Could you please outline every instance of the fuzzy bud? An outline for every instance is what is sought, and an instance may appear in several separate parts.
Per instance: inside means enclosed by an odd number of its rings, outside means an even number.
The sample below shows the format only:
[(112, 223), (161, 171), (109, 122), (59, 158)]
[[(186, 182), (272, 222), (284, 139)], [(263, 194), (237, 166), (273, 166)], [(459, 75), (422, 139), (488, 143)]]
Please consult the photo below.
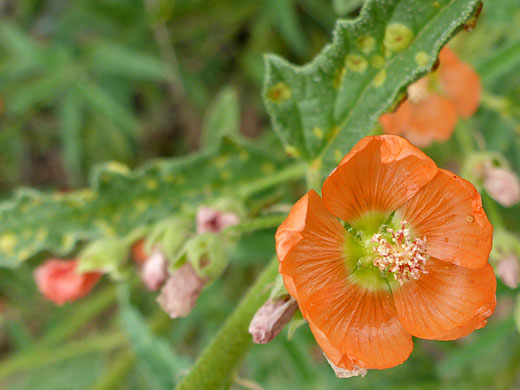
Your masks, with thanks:
[(144, 283), (149, 290), (154, 291), (158, 289), (166, 280), (168, 277), (167, 260), (164, 254), (160, 250), (156, 249), (152, 253), (145, 261), (142, 266), (141, 271), (141, 277)]
[(223, 229), (227, 227), (235, 225), (239, 223), (239, 218), (237, 214), (229, 212), (224, 212), (217, 209), (205, 206), (201, 206), (198, 210), (196, 218), (197, 230), (197, 234), (206, 233), (218, 233)]
[(198, 298), (206, 283), (196, 272), (190, 263), (185, 263), (171, 275), (162, 289), (157, 301), (163, 310), (172, 318), (184, 317), (188, 316), (195, 305)]
[(297, 302), (291, 297), (288, 298), (275, 300), (269, 300), (260, 307), (254, 316), (250, 324), (248, 332), (252, 335), (254, 343), (263, 344), (270, 342), (277, 336), (286, 324), (290, 321), (298, 307)]
[(79, 263), (78, 268), (80, 272), (95, 271), (101, 271), (110, 275), (115, 280), (120, 280), (126, 276), (124, 267), (129, 255), (128, 245), (122, 240), (117, 238), (104, 238), (91, 243), (83, 249), (79, 256)]
[(361, 367), (355, 366), (352, 370), (348, 370), (337, 366), (324, 354), (325, 357), (333, 370), (337, 378), (348, 378), (360, 376), (364, 378), (367, 373), (367, 369), (359, 368)]
[(34, 270), (34, 278), (39, 291), (49, 300), (58, 305), (62, 305), (67, 302), (72, 302), (88, 294), (100, 278), (102, 274), (99, 272), (92, 272), (82, 273), (78, 272), (78, 260), (65, 260), (50, 258)]
[(487, 168), (484, 178), (484, 186), (489, 195), (504, 207), (511, 207), (520, 201), (520, 182), (516, 174), (514, 174), (511, 170), (503, 168)]
[(511, 288), (515, 288), (518, 287), (520, 267), (518, 261), (517, 257), (513, 254), (509, 254), (503, 258), (499, 261), (496, 270), (498, 275), (505, 285)]

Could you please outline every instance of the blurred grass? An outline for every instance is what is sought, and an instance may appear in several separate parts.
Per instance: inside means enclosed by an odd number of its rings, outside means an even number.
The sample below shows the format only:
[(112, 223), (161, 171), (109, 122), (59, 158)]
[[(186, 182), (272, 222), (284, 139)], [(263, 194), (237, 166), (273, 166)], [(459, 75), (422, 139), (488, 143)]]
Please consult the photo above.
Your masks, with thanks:
[[(246, 2), (238, 0), (203, 1), (197, 0), (118, 1), (114, 0), (5, 0), (0, 2), (0, 186), (2, 197), (19, 185), (66, 189), (84, 185), (90, 168), (99, 161), (118, 160), (134, 167), (153, 157), (179, 155), (196, 149), (204, 142), (213, 142), (205, 129), (215, 125), (270, 142), (269, 124), (260, 99), (263, 71), (262, 53), (274, 51), (299, 64), (310, 59), (328, 39), (337, 14), (356, 16), (361, 1), (295, 0)], [(84, 301), (58, 308), (40, 298), (33, 285), (30, 264), (15, 270), (0, 270), (1, 311), (0, 316), (0, 387), (11, 389), (134, 389), (157, 388), (157, 374), (145, 362), (156, 359), (176, 372), (161, 384), (181, 377), (232, 311), (249, 285), (274, 253), (274, 230), (265, 230), (243, 236), (232, 255), (231, 266), (201, 299), (189, 318), (172, 321), (157, 311), (153, 293), (145, 292), (137, 281), (130, 283), (128, 295), (121, 293), (119, 306), (113, 282), (104, 281)], [(285, 330), (271, 345), (254, 345), (239, 373), (238, 383), (256, 383), (266, 389), (436, 389), (515, 388), (520, 380), (520, 341), (511, 319), (513, 292), (499, 284), (499, 313), (492, 317), (489, 326), (458, 342), (417, 341), (410, 361), (390, 371), (371, 371), (365, 379), (336, 380), (305, 325), (296, 331), (293, 341), (287, 342)], [(520, 173), (520, 6), (517, 0), (487, 0), (474, 32), (460, 34), (452, 43), (463, 59), (473, 64), (482, 76), (486, 96), (476, 116), (463, 123), (484, 140), (487, 149), (503, 153)], [(460, 144), (455, 140), (429, 148), (428, 153), (442, 166), (459, 164)], [(504, 210), (497, 206), (508, 229), (519, 232), (520, 207)], [(230, 123), (223, 122), (219, 115), (220, 103), (232, 110)], [(235, 384), (233, 389), (245, 389), (243, 385)]]

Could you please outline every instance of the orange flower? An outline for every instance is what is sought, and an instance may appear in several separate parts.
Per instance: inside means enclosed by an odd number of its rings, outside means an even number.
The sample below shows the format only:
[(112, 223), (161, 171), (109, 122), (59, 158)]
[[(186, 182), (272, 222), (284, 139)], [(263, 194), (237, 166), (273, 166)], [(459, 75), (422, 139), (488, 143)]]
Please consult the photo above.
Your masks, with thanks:
[(408, 99), (400, 105), (396, 112), (384, 114), (379, 118), (385, 134), (403, 135), (416, 145), (422, 147), (428, 146), (434, 141), (447, 141), (452, 135), (458, 116), (468, 118), (477, 110), (480, 98), (481, 88), (479, 76), (470, 66), (460, 60), (448, 47), (444, 47), (439, 54), (439, 68), (437, 72), (422, 78), (408, 87)]
[(100, 278), (102, 274), (98, 272), (77, 273), (78, 260), (64, 260), (51, 258), (47, 260), (35, 270), (34, 277), (39, 290), (47, 299), (58, 305), (74, 301), (88, 294)]
[(276, 234), (276, 248), (280, 263), (279, 269), (288, 292), (295, 298), (318, 343), (335, 366), (349, 370), (389, 368), (404, 362), (413, 349), (412, 336), (428, 339), (447, 340), (460, 338), (485, 325), (495, 306), (496, 280), (488, 260), (492, 242), (492, 228), (482, 208), (480, 196), (472, 184), (448, 171), (438, 168), (429, 157), (401, 137), (387, 135), (365, 137), (344, 158), (322, 185), (323, 198), (311, 190), (296, 203)]

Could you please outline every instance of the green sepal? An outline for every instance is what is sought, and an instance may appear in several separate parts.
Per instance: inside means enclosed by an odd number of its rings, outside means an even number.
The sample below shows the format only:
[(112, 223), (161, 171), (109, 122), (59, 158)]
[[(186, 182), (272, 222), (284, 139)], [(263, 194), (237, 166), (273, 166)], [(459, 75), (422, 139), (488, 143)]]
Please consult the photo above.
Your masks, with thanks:
[(106, 238), (91, 242), (79, 253), (79, 263), (78, 270), (81, 272), (88, 272), (97, 271), (107, 273), (113, 280), (121, 280), (128, 276), (129, 271), (126, 266), (129, 256), (129, 248), (127, 243), (123, 240), (116, 238)]

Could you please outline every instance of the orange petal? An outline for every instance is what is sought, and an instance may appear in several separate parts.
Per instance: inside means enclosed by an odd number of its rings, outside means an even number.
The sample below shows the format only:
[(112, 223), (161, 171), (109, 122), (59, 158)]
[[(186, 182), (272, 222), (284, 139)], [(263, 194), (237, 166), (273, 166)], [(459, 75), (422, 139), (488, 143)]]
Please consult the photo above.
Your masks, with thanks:
[(405, 361), (411, 353), (413, 346), (411, 335), (403, 328), (398, 319), (392, 296), (389, 290), (371, 290), (362, 288), (358, 285), (347, 280), (327, 284), (316, 290), (314, 294), (306, 301), (304, 314), (318, 343), (330, 359), (336, 366), (351, 370), (356, 366), (367, 369), (383, 369), (393, 367)]
[[(301, 297), (302, 292), (297, 290), (302, 284), (316, 287), (321, 279), (324, 284), (328, 279), (335, 280), (346, 279), (347, 275), (344, 259), (344, 245), (346, 232), (344, 228), (332, 214), (325, 207), (322, 200), (316, 192), (311, 190), (294, 205), (286, 220), (281, 224), (276, 233), (276, 249), (280, 264), (280, 272), (283, 277), (288, 292), (297, 299), (305, 298), (305, 294)], [(320, 274), (320, 279), (313, 279), (316, 274)]]
[(390, 213), (409, 199), (422, 187), (434, 177), (438, 169), (433, 161), (417, 148), (401, 137), (389, 135), (365, 137), (343, 159), (339, 165), (324, 182), (322, 190), (324, 203), (333, 214), (355, 226), (358, 221), (368, 212)]
[(420, 279), (411, 281), (397, 288), (393, 293), (398, 315), (403, 327), (414, 336), (427, 339), (452, 339), (464, 336), (486, 324), (486, 318), (493, 313), (495, 305), (496, 280), (491, 266), (487, 264), (478, 269), (470, 269), (453, 265), (430, 257), (426, 266), (427, 274), (422, 275)]
[(439, 73), (441, 86), (448, 96), (455, 104), (458, 114), (462, 117), (466, 118), (472, 116), (478, 108), (481, 94), (481, 84), (479, 75), (467, 64), (458, 60), (455, 54), (445, 47), (441, 52)]
[(400, 135), (404, 133), (408, 127), (410, 119), (411, 107), (411, 103), (407, 100), (401, 104), (395, 112), (391, 113), (386, 113), (382, 115), (379, 119), (381, 125), (385, 134), (396, 135)]
[(456, 109), (454, 103), (448, 99), (436, 94), (431, 94), (419, 102), (411, 104), (411, 109), (409, 125), (404, 135), (414, 144), (420, 147), (425, 147), (429, 145), (434, 141), (442, 142), (448, 140), (452, 134), (457, 120)]
[(427, 237), (427, 253), (438, 259), (468, 268), (479, 268), (485, 265), (488, 259), (492, 244), (492, 227), (482, 207), (480, 195), (471, 183), (448, 171), (439, 169), (437, 176), (420, 190), (416, 195), (400, 208), (399, 212), (404, 220), (410, 224), (417, 237)]

